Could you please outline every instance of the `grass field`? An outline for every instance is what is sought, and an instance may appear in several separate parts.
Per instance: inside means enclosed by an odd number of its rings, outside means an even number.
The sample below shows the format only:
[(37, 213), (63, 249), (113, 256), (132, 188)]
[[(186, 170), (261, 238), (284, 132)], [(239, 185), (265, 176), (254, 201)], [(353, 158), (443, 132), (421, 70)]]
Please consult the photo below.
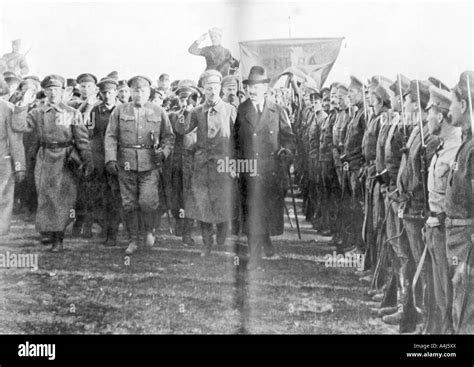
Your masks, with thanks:
[[(0, 268), (0, 333), (63, 334), (223, 334), (241, 333), (262, 334), (380, 334), (397, 333), (397, 328), (385, 324), (370, 311), (376, 305), (367, 294), (367, 284), (360, 282), (354, 268), (326, 268), (322, 257), (334, 250), (324, 238), (318, 236), (307, 223), (302, 223), (303, 240), (299, 240), (287, 222), (285, 235), (273, 239), (279, 258), (275, 260), (264, 260), (263, 271), (246, 272), (245, 257), (236, 257), (232, 238), (222, 249), (215, 249), (209, 258), (200, 258), (201, 239), (198, 230), (194, 234), (196, 247), (184, 247), (179, 238), (166, 233), (166, 219), (158, 234), (158, 243), (153, 249), (125, 258), (124, 251), (127, 244), (124, 237), (120, 237), (120, 245), (114, 249), (101, 246), (97, 232), (91, 240), (66, 238), (64, 253), (49, 253), (47, 248), (39, 244), (33, 223), (26, 223), (16, 216), (10, 234), (0, 238), (0, 252), (38, 254), (38, 269), (26, 269)], [(245, 238), (240, 241), (245, 247)]]

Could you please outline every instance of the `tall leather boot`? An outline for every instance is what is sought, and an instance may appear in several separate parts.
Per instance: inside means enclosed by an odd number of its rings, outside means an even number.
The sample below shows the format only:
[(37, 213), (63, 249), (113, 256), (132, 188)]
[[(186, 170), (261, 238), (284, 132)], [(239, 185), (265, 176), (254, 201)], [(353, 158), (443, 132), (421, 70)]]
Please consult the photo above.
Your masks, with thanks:
[[(405, 313), (408, 304), (409, 292), (409, 283), (405, 273), (406, 271), (405, 267), (402, 265), (399, 270), (398, 274), (399, 282), (398, 280), (399, 285), (398, 304), (397, 310), (395, 313), (384, 316), (382, 319), (385, 323), (392, 325), (400, 325), (400, 332), (403, 332), (401, 323)], [(404, 325), (403, 329), (405, 329)]]

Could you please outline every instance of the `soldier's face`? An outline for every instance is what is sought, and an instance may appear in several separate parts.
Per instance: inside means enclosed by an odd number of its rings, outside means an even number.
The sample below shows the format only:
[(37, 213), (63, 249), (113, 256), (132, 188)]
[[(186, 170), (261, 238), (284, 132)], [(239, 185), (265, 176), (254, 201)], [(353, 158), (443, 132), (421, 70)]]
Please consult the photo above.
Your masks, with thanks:
[(338, 105), (340, 109), (344, 110), (349, 106), (349, 102), (348, 95), (343, 91), (339, 90), (338, 95)]
[(218, 33), (210, 32), (209, 35), (212, 45), (216, 46), (221, 44), (221, 37)]
[(258, 102), (262, 101), (265, 97), (265, 93), (267, 92), (268, 88), (268, 84), (264, 83), (258, 83), (256, 84), (249, 84), (247, 88), (249, 98), (254, 102)]
[(186, 107), (188, 103), (188, 98), (186, 97), (180, 97), (179, 100), (179, 106), (181, 109), (186, 108)]
[(322, 104), (324, 112), (325, 111), (329, 111), (330, 107), (330, 98), (329, 94), (325, 93), (323, 96)]
[(362, 92), (360, 89), (354, 88), (350, 88), (349, 91), (349, 99), (351, 104), (354, 105), (359, 104), (362, 99)]
[(312, 101), (312, 105), (315, 112), (321, 111), (322, 109), (323, 108), (321, 99), (313, 99)]
[(330, 93), (330, 105), (333, 109), (334, 108), (338, 107), (339, 101), (339, 99), (337, 89), (333, 88)]
[(162, 88), (162, 89), (166, 90), (168, 89), (170, 85), (170, 81), (169, 77), (165, 77), (160, 80), (158, 80), (158, 87)]
[(21, 43), (17, 42), (13, 42), (15, 43), (12, 43), (12, 51), (15, 52), (19, 52), (21, 48)]
[(206, 83), (204, 86), (204, 93), (207, 101), (214, 103), (220, 98), (221, 85), (217, 83)]
[(395, 111), (399, 111), (400, 109), (400, 100), (399, 96), (391, 95), (390, 99), (392, 108)]
[(465, 100), (459, 98), (457, 94), (452, 91), (451, 94), (452, 101), (450, 106), (449, 113), (451, 120), (452, 125), (459, 127), (462, 127), (466, 121), (470, 121), (468, 116), (467, 120), (464, 116), (467, 111), (468, 114), (467, 104)]
[(377, 114), (381, 111), (383, 104), (383, 103), (376, 94), (372, 93), (371, 94), (371, 104), (373, 107), (375, 115), (376, 114)]
[(431, 107), (428, 112), (427, 118), (430, 134), (437, 135), (439, 135), (441, 131), (441, 126), (443, 119), (443, 118), (442, 114), (437, 111), (436, 107)]
[(118, 94), (118, 99), (123, 103), (128, 103), (130, 98), (130, 91), (128, 87), (124, 87), (124, 88), (119, 89)]
[(45, 93), (48, 101), (49, 103), (54, 105), (58, 104), (62, 101), (63, 93), (64, 92), (63, 88), (57, 87), (49, 87), (45, 89)]
[(103, 91), (100, 92), (100, 95), (103, 102), (108, 105), (115, 103), (115, 102), (117, 95), (117, 91), (115, 88), (111, 88), (111, 89)]
[(237, 86), (230, 85), (223, 88), (224, 97), (228, 98), (230, 95), (234, 95), (234, 97), (237, 93)]
[(150, 87), (148, 86), (137, 86), (130, 89), (132, 101), (136, 104), (134, 105), (142, 106), (149, 100), (150, 96)]
[(83, 82), (81, 83), (80, 84), (80, 92), (82, 97), (85, 98), (89, 97), (98, 93), (98, 89), (95, 83), (91, 82)]

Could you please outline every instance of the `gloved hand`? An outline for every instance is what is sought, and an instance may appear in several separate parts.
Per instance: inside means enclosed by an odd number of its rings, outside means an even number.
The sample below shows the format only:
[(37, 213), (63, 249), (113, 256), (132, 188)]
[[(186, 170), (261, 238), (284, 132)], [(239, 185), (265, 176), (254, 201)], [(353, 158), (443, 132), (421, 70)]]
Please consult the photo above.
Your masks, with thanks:
[(16, 171), (15, 174), (15, 182), (18, 184), (22, 182), (25, 178), (26, 176), (26, 172), (24, 171)]
[(106, 170), (109, 174), (117, 176), (119, 172), (119, 167), (117, 161), (109, 161), (106, 165)]

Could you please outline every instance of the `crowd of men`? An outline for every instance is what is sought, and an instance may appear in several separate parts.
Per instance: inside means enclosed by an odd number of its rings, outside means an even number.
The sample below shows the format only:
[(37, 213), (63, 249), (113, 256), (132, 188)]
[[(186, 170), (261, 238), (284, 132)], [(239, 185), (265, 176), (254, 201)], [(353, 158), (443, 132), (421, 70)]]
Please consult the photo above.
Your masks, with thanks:
[[(366, 255), (362, 278), (371, 282), (369, 295), (381, 305), (375, 310), (387, 324), (398, 325), (401, 333), (474, 333), (474, 316), (471, 239), (474, 217), (471, 150), (474, 72), (464, 71), (452, 89), (437, 79), (411, 80), (400, 74), (393, 81), (377, 74), (366, 82), (352, 76), (348, 84), (334, 83), (318, 91), (291, 77), (287, 88), (271, 89), (264, 67), (254, 66), (242, 83), (228, 71), (235, 60), (215, 39), (216, 29), (210, 31), (213, 47), (198, 49), (204, 35), (189, 48), (191, 53), (207, 57), (208, 67), (198, 80), (170, 80), (169, 75), (161, 74), (156, 84), (141, 74), (121, 81), (116, 71), (99, 80), (92, 73), (83, 73), (73, 80), (50, 74), (42, 80), (34, 76), (23, 77), (9, 70), (0, 81), (0, 150), (2, 154), (0, 186), (0, 233), (7, 234), (14, 204), (36, 215), (36, 228), (44, 245), (51, 245), (51, 251), (62, 252), (66, 227), (72, 223), (72, 237), (92, 237), (92, 224), (100, 224), (105, 246), (116, 246), (120, 222), (125, 228), (128, 255), (154, 246), (161, 217), (167, 217), (170, 228), (187, 246), (194, 246), (193, 227), (198, 223), (202, 237), (202, 256), (208, 256), (215, 242), (222, 247), (231, 232), (247, 234), (249, 246), (249, 269), (258, 269), (262, 258), (276, 256), (270, 237), (283, 233), (285, 197), (289, 184), (289, 165), (294, 164), (295, 178), (302, 194), (304, 215), (316, 231), (331, 238), (340, 253), (356, 252)], [(255, 163), (259, 173), (220, 169), (222, 162), (231, 159)], [(205, 55), (218, 54), (219, 63)]]

